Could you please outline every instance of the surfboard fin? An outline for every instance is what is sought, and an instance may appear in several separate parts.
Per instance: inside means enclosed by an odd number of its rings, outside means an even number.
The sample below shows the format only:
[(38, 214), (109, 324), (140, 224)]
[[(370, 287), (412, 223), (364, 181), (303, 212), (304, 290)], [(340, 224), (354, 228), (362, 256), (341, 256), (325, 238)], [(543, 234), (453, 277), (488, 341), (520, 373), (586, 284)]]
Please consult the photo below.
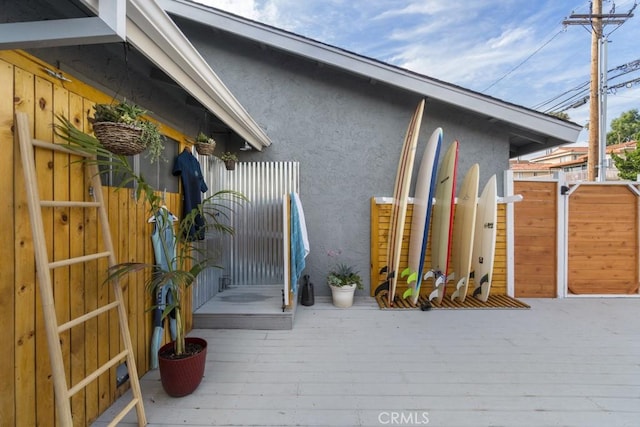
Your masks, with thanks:
[(390, 283), (389, 279), (388, 281), (387, 279), (386, 281), (382, 283), (375, 289), (374, 294), (376, 296), (380, 294), (382, 292), (386, 290), (387, 291), (389, 291)]
[(464, 287), (465, 283), (465, 278), (461, 278), (457, 283), (456, 285), (456, 289), (452, 295), (451, 296), (451, 301), (455, 301), (456, 298), (458, 298), (460, 302), (464, 302), (466, 295), (463, 295), (462, 291), (463, 289), (461, 288), (467, 289)]
[(478, 299), (484, 302), (487, 302), (489, 296), (490, 284), (489, 279), (489, 275), (485, 274), (480, 281), (480, 285), (475, 289), (473, 295)]
[(443, 297), (445, 292), (446, 278), (445, 274), (439, 274), (434, 285), (434, 289), (429, 296), (429, 301), (432, 301), (435, 297), (437, 303), (441, 303)]

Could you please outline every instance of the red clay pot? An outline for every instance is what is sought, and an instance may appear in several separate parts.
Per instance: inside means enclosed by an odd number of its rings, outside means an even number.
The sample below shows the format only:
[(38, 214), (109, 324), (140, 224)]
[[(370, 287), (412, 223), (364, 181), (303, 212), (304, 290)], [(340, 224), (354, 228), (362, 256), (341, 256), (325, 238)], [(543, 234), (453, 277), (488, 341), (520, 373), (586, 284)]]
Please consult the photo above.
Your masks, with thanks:
[(182, 358), (173, 358), (174, 352), (174, 342), (163, 345), (158, 352), (158, 356), (160, 375), (162, 385), (165, 391), (169, 396), (176, 397), (181, 397), (192, 393), (199, 385), (203, 377), (204, 373), (206, 357), (207, 343), (204, 339), (192, 337), (186, 337), (185, 344), (188, 350), (190, 344), (194, 345), (201, 346), (202, 350), (195, 354)]

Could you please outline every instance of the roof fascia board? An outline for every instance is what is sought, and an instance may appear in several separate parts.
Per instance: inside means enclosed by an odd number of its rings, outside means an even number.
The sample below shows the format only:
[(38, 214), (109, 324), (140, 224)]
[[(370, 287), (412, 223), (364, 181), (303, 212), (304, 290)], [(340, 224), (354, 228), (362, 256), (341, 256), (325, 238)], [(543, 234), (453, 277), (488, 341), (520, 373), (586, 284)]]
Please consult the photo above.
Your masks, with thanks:
[(71, 18), (54, 20), (8, 23), (0, 24), (0, 49), (19, 49), (92, 44), (116, 42), (120, 42), (126, 39), (126, 0), (103, 0), (98, 2), (97, 17)]
[(168, 12), (245, 38), (319, 62), (325, 63), (371, 79), (376, 80), (444, 102), (460, 106), (465, 109), (509, 123), (514, 123), (521, 127), (556, 137), (565, 141), (575, 142), (582, 128), (576, 124), (549, 117), (544, 114), (437, 81), (421, 75), (306, 38), (198, 4), (183, 0), (158, 0), (159, 4)]
[[(172, 78), (186, 91), (257, 150), (270, 145), (271, 141), (267, 135), (247, 112), (191, 44), (167, 14), (158, 5), (155, 0), (128, 0), (127, 15), (127, 40), (152, 62)], [(93, 9), (97, 6), (97, 0), (81, 0)]]

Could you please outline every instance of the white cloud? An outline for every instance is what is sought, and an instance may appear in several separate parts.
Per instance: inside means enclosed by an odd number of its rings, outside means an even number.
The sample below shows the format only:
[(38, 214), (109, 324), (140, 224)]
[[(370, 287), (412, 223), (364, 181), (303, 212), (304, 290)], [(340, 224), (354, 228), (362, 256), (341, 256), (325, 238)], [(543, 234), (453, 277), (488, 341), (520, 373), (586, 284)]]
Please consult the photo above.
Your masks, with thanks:
[(261, 20), (262, 17), (259, 11), (255, 0), (194, 0), (195, 2), (220, 9), (254, 20)]
[[(552, 0), (533, 2), (526, 0), (379, 0), (197, 0), (209, 5), (342, 48), (470, 89), (480, 91), (497, 82), (486, 94), (529, 107), (533, 106), (578, 86), (589, 79), (590, 48), (590, 33), (580, 26), (568, 26), (563, 33), (561, 21), (572, 13), (588, 13), (589, 2), (574, 0), (574, 4)], [(636, 40), (640, 40), (640, 27), (635, 19), (612, 32), (609, 47), (609, 64), (616, 65), (639, 58)], [(637, 90), (625, 89), (610, 97), (609, 113), (610, 119), (639, 104)], [(588, 117), (588, 105), (567, 111), (575, 122), (586, 123)], [(616, 12), (623, 13), (632, 7), (634, 0), (617, 0)], [(609, 2), (605, 2), (603, 9), (608, 12)]]

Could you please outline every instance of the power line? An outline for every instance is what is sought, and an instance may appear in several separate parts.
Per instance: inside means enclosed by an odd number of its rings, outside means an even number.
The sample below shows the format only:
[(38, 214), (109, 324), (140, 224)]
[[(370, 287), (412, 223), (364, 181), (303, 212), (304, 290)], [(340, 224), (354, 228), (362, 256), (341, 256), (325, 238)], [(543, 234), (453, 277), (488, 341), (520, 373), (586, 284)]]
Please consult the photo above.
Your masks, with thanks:
[(545, 47), (559, 35), (565, 31), (564, 27), (554, 35), (546, 42), (538, 48), (520, 63), (514, 67), (504, 75), (480, 92), (484, 93), (497, 84), (507, 77), (512, 73), (523, 65), (539, 52), (541, 50)]
[[(587, 92), (590, 82), (588, 80), (562, 93), (533, 106), (531, 108), (542, 111), (546, 113), (551, 112), (565, 111), (572, 108), (576, 108), (588, 102), (588, 96), (583, 96)], [(623, 76), (638, 70), (640, 70), (640, 59), (638, 59), (612, 68), (607, 71), (607, 82), (611, 82)], [(557, 101), (555, 104), (542, 110), (543, 107), (548, 106), (555, 101)], [(570, 94), (572, 95), (562, 99)], [(608, 75), (610, 73), (615, 75)]]

